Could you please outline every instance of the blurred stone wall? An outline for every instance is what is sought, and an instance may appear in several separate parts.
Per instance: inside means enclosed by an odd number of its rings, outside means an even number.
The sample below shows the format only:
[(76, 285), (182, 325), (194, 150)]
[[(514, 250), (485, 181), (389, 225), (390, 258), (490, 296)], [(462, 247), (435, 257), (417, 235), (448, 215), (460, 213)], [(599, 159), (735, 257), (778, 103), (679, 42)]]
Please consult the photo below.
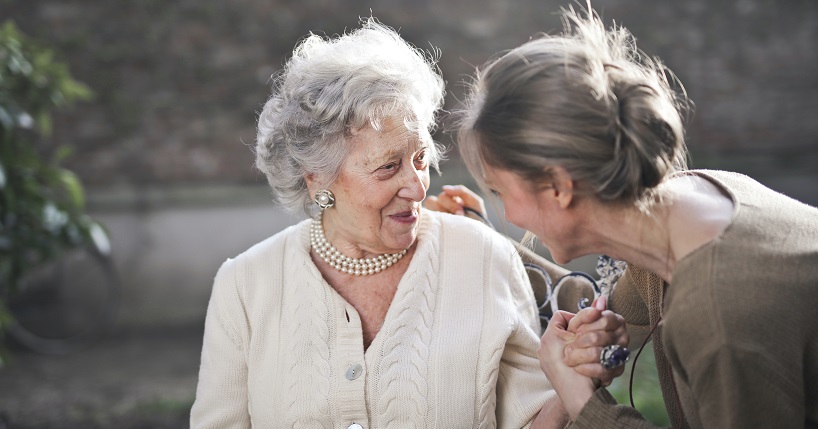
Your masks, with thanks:
[[(222, 261), (298, 220), (271, 204), (265, 181), (253, 168), (254, 119), (269, 93), (271, 75), (281, 68), (297, 41), (310, 32), (336, 34), (356, 26), (360, 16), (375, 16), (419, 47), (441, 49), (440, 66), (448, 85), (447, 109), (455, 109), (471, 72), (497, 52), (519, 45), (538, 33), (560, 30), (559, 8), (571, 4), (566, 0), (296, 0), (0, 0), (0, 20), (13, 19), (23, 31), (54, 47), (59, 58), (68, 62), (75, 78), (91, 86), (97, 97), (55, 117), (53, 144), (70, 144), (76, 149), (69, 163), (88, 187), (91, 213), (108, 227), (123, 285), (123, 304), (119, 325), (128, 328), (190, 324), (201, 326), (213, 276)], [(597, 0), (593, 4), (607, 22), (616, 21), (632, 30), (644, 52), (661, 57), (680, 78), (697, 107), (689, 128), (689, 141), (694, 167), (722, 168), (748, 173), (770, 186), (818, 206), (818, 14), (816, 0), (696, 0), (674, 1), (636, 0)], [(454, 150), (442, 176), (432, 175), (432, 193), (443, 183), (469, 183), (468, 175), (459, 164)], [(501, 209), (490, 205), (490, 216), (500, 229), (518, 238), (522, 232), (501, 223)], [(592, 256), (570, 268), (593, 271)], [(451, 134), (438, 133), (439, 141), (451, 145)]]
[[(469, 72), (497, 52), (518, 45), (539, 32), (557, 31), (561, 25), (556, 12), (570, 2), (547, 0), (230, 0), (0, 0), (0, 19), (13, 18), (24, 31), (56, 47), (59, 57), (69, 62), (75, 77), (93, 87), (97, 98), (57, 118), (55, 141), (72, 143), (78, 150), (70, 162), (89, 186), (143, 186), (188, 183), (262, 183), (252, 168), (252, 153), (245, 146), (254, 143), (254, 118), (269, 92), (269, 76), (279, 69), (297, 41), (310, 31), (334, 35), (355, 26), (359, 16), (374, 15), (419, 47), (437, 46), (442, 52), (441, 67), (449, 86), (448, 107), (456, 106)], [(811, 0), (693, 0), (666, 2), (643, 0), (595, 0), (594, 5), (608, 22), (615, 21), (633, 30), (643, 51), (660, 56), (684, 83), (697, 108), (690, 126), (689, 142), (695, 166), (727, 168), (765, 177), (812, 176), (818, 167), (818, 2)], [(444, 143), (452, 141), (448, 135), (439, 136)]]

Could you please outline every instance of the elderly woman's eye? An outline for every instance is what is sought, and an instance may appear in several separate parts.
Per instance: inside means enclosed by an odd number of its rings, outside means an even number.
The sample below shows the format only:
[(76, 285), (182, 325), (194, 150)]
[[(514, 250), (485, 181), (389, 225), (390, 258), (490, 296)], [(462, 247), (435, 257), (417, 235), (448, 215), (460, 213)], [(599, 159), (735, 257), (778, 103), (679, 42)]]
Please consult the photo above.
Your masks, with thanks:
[(497, 190), (493, 189), (489, 189), (490, 193), (496, 197), (500, 198), (500, 194)]
[(379, 168), (382, 170), (389, 171), (393, 170), (397, 167), (397, 163), (389, 163)]
[(415, 162), (419, 164), (423, 167), (427, 164), (428, 158), (427, 151), (423, 151), (416, 157), (416, 161)]

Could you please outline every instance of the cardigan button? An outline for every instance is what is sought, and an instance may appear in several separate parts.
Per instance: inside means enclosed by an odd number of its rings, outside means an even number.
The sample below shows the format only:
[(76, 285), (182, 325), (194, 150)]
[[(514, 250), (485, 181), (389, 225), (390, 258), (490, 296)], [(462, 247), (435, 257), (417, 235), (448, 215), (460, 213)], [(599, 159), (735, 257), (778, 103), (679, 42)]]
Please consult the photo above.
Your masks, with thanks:
[(347, 428), (350, 429), (363, 429), (363, 427), (361, 425), (357, 423), (353, 423)]
[(346, 378), (351, 381), (357, 379), (362, 373), (362, 366), (359, 364), (354, 364), (348, 368), (348, 370), (346, 373)]

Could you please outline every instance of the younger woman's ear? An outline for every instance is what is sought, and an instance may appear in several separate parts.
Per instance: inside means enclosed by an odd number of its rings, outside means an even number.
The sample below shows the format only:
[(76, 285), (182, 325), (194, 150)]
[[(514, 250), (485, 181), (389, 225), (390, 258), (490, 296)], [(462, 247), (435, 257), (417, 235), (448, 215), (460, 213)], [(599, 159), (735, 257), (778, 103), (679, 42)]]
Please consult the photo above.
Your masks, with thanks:
[(553, 179), (554, 193), (560, 208), (568, 208), (573, 200), (574, 182), (571, 176), (564, 168), (558, 166), (550, 168), (550, 172)]

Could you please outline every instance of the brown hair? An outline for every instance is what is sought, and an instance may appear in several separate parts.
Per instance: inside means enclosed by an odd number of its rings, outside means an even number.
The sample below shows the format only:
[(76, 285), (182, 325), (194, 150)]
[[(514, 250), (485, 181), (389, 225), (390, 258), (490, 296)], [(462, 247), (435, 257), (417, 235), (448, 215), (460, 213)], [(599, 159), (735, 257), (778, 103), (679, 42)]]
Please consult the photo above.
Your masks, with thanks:
[(683, 120), (688, 104), (684, 90), (679, 83), (677, 92), (672, 89), (668, 78), (677, 83), (671, 72), (657, 59), (647, 57), (636, 48), (633, 36), (624, 28), (614, 26), (608, 31), (597, 15), (591, 11), (583, 18), (572, 8), (564, 11), (564, 32), (556, 36), (542, 36), (504, 54), (478, 71), (464, 110), (459, 119), (459, 146), (465, 162), (479, 182), (482, 178), (482, 164), (517, 173), (535, 187), (550, 179), (550, 167), (563, 167), (576, 182), (578, 187), (604, 201), (615, 202), (637, 202), (644, 199), (669, 173), (686, 168)]

